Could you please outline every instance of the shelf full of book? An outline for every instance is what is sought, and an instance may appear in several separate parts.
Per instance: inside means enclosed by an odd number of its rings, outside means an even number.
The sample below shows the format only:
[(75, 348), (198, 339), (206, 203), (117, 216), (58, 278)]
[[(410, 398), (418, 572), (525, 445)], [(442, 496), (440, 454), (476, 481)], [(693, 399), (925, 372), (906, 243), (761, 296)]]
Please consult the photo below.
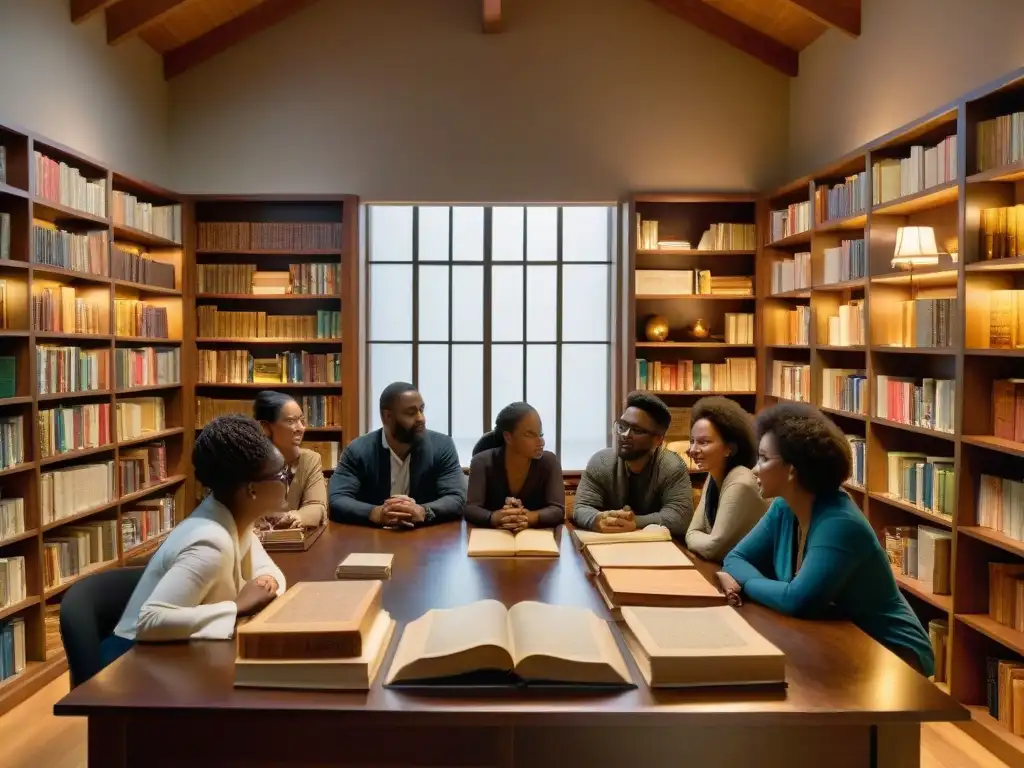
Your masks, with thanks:
[(0, 632), (5, 650), (0, 662), (0, 713), (27, 697), (66, 668), (59, 631), (59, 603), (69, 587), (90, 573), (127, 563), (164, 536), (186, 513), (191, 397), (183, 383), (183, 252), (188, 206), (178, 195), (119, 173), (68, 148), (21, 129), (0, 126)]

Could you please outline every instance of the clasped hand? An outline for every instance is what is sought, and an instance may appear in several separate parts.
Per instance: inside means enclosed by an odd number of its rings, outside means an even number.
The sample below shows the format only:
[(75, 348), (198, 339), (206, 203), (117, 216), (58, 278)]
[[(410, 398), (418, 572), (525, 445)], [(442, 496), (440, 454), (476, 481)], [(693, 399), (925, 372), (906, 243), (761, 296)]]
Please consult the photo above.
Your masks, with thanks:
[(380, 525), (387, 528), (411, 528), (425, 520), (425, 509), (410, 497), (406, 495), (396, 495), (387, 499), (384, 504), (374, 508), (371, 518)]
[(717, 573), (719, 581), (730, 605), (737, 606), (742, 605), (741, 594), (742, 589), (738, 582), (729, 574), (723, 570)]
[(634, 514), (630, 508), (627, 506), (622, 509), (616, 510), (609, 510), (601, 512), (596, 522), (595, 526), (597, 531), (603, 533), (626, 533), (636, 530), (637, 526)]
[(514, 497), (507, 497), (503, 508), (492, 513), (491, 522), (493, 527), (509, 531), (514, 534), (526, 529), (530, 524), (529, 513), (524, 507), (521, 501)]

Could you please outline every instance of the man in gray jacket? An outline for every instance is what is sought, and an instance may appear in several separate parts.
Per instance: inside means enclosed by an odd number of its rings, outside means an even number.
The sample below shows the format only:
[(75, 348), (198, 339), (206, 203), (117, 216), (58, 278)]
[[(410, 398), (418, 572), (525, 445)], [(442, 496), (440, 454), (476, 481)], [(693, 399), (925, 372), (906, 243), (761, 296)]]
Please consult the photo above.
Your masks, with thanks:
[(671, 423), (671, 412), (660, 398), (645, 392), (633, 392), (627, 397), (625, 410), (614, 423), (615, 447), (601, 450), (592, 456), (580, 480), (573, 507), (573, 521), (578, 527), (605, 533), (623, 533), (654, 524), (664, 525), (676, 538), (683, 539), (693, 515), (692, 489), (688, 471), (681, 457), (663, 447), (664, 437)]

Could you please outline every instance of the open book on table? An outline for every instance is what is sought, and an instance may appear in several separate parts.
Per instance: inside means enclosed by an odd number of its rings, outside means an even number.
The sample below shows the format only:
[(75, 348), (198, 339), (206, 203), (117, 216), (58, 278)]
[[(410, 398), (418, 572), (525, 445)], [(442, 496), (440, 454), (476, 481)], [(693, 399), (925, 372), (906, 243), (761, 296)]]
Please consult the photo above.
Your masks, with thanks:
[(484, 600), (452, 609), (433, 609), (408, 624), (404, 629), (385, 681), (385, 685), (498, 686), (557, 684), (575, 686), (634, 687), (627, 665), (608, 624), (588, 609), (525, 601), (508, 608), (496, 600)]
[(656, 524), (632, 531), (620, 533), (604, 533), (576, 528), (572, 530), (572, 536), (578, 548), (598, 544), (631, 543), (662, 541), (671, 541), (671, 534), (667, 527)]
[(513, 556), (558, 557), (559, 551), (554, 529), (526, 529), (514, 534), (509, 531), (498, 529), (474, 528), (470, 531), (467, 554), (471, 557)]

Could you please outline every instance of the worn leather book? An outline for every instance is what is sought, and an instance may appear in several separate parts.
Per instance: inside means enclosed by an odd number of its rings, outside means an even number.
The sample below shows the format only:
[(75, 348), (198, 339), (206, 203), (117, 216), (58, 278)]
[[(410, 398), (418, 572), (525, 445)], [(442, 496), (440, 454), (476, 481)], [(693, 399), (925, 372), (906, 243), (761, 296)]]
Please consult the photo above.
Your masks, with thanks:
[(725, 605), (727, 601), (725, 595), (711, 583), (695, 568), (678, 569), (604, 568), (597, 577), (599, 587), (615, 606), (694, 607)]
[(394, 555), (390, 553), (351, 553), (337, 566), (335, 574), (337, 579), (372, 579), (387, 580), (391, 578)]
[(470, 532), (467, 553), (471, 557), (529, 556), (534, 557), (558, 557), (559, 551), (554, 529), (527, 529), (514, 534), (508, 531), (499, 529), (473, 528)]

